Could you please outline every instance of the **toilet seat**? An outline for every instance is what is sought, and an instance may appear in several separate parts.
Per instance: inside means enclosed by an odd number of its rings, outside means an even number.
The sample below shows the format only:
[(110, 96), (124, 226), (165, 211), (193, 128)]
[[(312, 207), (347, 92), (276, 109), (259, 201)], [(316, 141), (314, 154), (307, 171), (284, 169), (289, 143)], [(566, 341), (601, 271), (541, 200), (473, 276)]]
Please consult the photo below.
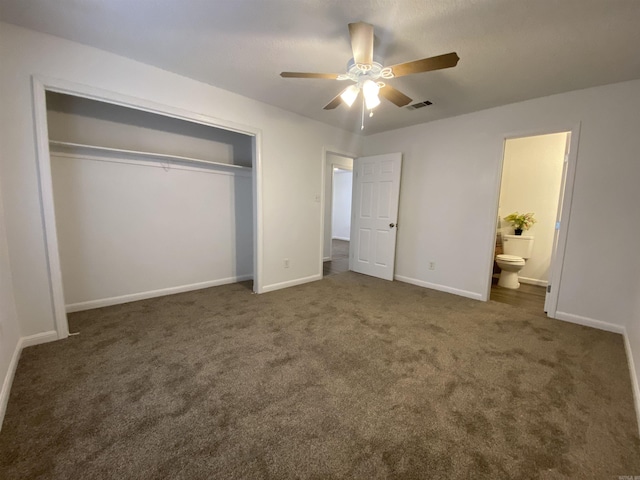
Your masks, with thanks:
[(496, 256), (496, 261), (504, 262), (505, 263), (515, 265), (525, 265), (525, 260), (521, 257), (512, 255), (504, 254), (500, 254)]

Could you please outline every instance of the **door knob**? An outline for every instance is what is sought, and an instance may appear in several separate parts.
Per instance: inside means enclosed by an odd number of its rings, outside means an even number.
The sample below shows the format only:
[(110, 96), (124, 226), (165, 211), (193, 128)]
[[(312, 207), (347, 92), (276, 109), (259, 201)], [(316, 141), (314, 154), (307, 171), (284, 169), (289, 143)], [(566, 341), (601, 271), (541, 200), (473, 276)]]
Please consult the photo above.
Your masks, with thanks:
[(394, 228), (396, 225), (394, 223), (390, 223), (389, 226), (390, 228)]

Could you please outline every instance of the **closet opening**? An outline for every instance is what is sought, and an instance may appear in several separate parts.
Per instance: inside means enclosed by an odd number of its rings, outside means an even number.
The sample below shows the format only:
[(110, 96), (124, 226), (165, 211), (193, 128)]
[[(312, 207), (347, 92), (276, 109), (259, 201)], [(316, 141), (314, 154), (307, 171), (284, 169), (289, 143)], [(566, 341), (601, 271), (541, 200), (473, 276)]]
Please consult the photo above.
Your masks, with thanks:
[(107, 101), (43, 87), (39, 105), (36, 101), (39, 155), (39, 160), (43, 213), (46, 227), (53, 300), (58, 338), (68, 336), (67, 313), (237, 282), (247, 281), (247, 288), (260, 291), (256, 269), (257, 233), (256, 192), (257, 134), (222, 128), (199, 118), (191, 120), (188, 113), (177, 115)]

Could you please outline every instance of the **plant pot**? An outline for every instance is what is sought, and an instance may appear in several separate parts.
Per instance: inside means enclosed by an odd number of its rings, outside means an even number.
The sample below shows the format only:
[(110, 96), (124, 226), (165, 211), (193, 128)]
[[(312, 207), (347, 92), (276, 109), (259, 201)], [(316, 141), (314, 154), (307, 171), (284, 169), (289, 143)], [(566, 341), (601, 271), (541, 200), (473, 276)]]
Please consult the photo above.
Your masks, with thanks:
[(517, 229), (516, 227), (515, 231), (515, 235), (522, 235), (523, 231), (522, 229)]

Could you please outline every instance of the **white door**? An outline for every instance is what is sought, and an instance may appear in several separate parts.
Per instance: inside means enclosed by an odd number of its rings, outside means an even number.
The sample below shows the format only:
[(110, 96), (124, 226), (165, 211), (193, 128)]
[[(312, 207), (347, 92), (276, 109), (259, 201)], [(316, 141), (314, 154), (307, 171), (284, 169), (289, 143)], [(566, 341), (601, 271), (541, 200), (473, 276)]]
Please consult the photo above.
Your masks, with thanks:
[(395, 260), (395, 253), (402, 153), (395, 153), (354, 159), (353, 170), (354, 174), (353, 187), (350, 257), (350, 270), (388, 280), (393, 280)]
[[(555, 313), (557, 298), (557, 293), (559, 276), (559, 272), (556, 264), (559, 232), (561, 224), (565, 190), (571, 138), (571, 132), (567, 133), (564, 159), (559, 197), (557, 211), (550, 265), (548, 281), (545, 297), (544, 312), (551, 316)], [(556, 290), (555, 294), (551, 296), (551, 289), (554, 288), (554, 282)]]

